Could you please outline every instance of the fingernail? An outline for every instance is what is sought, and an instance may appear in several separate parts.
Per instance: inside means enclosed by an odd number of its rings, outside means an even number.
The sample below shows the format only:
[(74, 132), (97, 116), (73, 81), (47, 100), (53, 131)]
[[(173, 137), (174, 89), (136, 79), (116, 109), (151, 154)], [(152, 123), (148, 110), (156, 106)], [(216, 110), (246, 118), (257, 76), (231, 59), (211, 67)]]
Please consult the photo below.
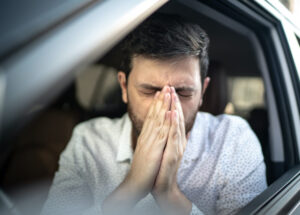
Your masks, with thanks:
[(175, 88), (173, 87), (171, 87), (171, 92), (174, 93), (175, 93)]
[(166, 87), (166, 92), (169, 93), (171, 93), (171, 90), (169, 86)]
[(170, 94), (168, 93), (166, 93), (164, 97), (164, 101), (167, 102), (167, 101), (170, 97)]
[(157, 91), (154, 98), (157, 99), (159, 95), (159, 93), (161, 92)]
[(167, 86), (164, 86), (162, 92), (166, 93)]

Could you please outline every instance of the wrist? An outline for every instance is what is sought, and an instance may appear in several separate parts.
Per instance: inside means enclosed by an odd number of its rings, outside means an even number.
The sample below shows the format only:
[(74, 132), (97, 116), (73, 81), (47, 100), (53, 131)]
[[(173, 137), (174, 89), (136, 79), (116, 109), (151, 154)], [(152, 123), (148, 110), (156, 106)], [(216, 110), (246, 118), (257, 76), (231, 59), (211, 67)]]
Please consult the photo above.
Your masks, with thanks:
[(164, 214), (190, 214), (190, 212), (192, 208), (192, 204), (179, 189), (178, 186), (173, 186), (173, 187), (160, 193), (154, 192), (153, 195), (158, 205), (161, 209)]
[(128, 177), (126, 177), (124, 181), (121, 183), (120, 188), (120, 192), (126, 195), (129, 200), (134, 204), (136, 204), (136, 203), (147, 195), (147, 193), (143, 191), (143, 189), (138, 185), (139, 183), (133, 180)]
[(178, 187), (176, 183), (175, 183), (171, 185), (161, 185), (157, 187), (154, 187), (151, 192), (155, 199), (171, 199), (180, 194), (178, 193), (181, 192)]
[(107, 198), (103, 201), (102, 206), (104, 214), (110, 214), (108, 215), (114, 214), (112, 215), (119, 214), (129, 214), (134, 207), (137, 203), (142, 197), (141, 193), (138, 190), (130, 180), (125, 179)]

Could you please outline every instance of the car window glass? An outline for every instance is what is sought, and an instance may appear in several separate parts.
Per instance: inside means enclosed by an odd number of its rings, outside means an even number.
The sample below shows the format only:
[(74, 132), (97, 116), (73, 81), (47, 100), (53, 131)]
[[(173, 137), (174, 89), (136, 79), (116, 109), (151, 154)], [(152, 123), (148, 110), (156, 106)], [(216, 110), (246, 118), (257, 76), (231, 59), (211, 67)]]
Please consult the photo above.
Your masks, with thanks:
[(111, 96), (115, 91), (119, 89), (119, 85), (117, 79), (117, 71), (115, 68), (103, 65), (97, 64), (92, 64), (86, 68), (78, 74), (75, 81), (76, 89), (76, 97), (79, 103), (84, 109), (89, 110), (97, 110), (107, 108), (106, 106), (114, 104), (114, 101), (110, 101)]
[(226, 107), (230, 109), (225, 110), (244, 117), (247, 118), (251, 110), (258, 108), (262, 108), (265, 106), (264, 99), (264, 84), (262, 79), (258, 77), (228, 77), (229, 95), (229, 100), (231, 105)]
[(296, 20), (300, 20), (300, 0), (280, 0), (280, 1), (282, 4), (283, 5), (291, 12), (296, 19)]
[[(39, 204), (41, 208), (46, 199), (48, 190), (52, 179), (59, 166), (58, 162), (60, 155), (70, 140), (74, 127), (84, 121), (97, 117), (107, 117), (112, 118), (121, 117), (126, 111), (126, 106), (123, 102), (120, 88), (117, 77), (118, 67), (109, 61), (115, 60), (118, 61), (118, 56), (111, 50), (112, 56), (107, 59), (100, 59), (78, 72), (73, 83), (45, 110), (27, 126), (25, 130), (15, 139), (16, 146), (7, 164), (5, 175), (2, 180), (2, 184), (7, 188), (14, 188), (21, 185), (25, 182), (40, 181), (46, 177), (48, 183)], [(213, 88), (214, 92), (210, 107), (220, 107), (220, 105), (215, 105), (214, 101), (218, 99), (218, 104), (226, 103), (221, 111), (227, 113), (241, 116), (247, 120), (262, 144), (262, 148), (268, 168), (268, 161), (270, 156), (265, 152), (269, 152), (268, 125), (268, 107), (265, 103), (265, 88), (263, 79), (261, 76), (255, 56), (256, 52), (251, 52), (252, 48), (252, 44), (242, 35), (232, 32), (227, 29), (227, 35), (222, 27), (218, 26), (208, 25), (211, 27), (208, 31), (213, 39), (211, 57), (216, 62), (220, 61), (220, 70), (228, 66), (228, 70), (223, 73), (219, 73), (215, 76), (214, 80), (220, 81), (211, 86), (220, 86)], [(227, 88), (224, 91), (219, 84), (221, 82), (225, 83)], [(234, 66), (230, 67), (232, 59), (236, 62)], [(218, 33), (223, 33), (220, 38)], [(19, 180), (13, 181), (14, 177)], [(205, 99), (204, 103), (210, 100)], [(19, 170), (21, 166), (23, 172)], [(233, 41), (232, 36), (236, 37)], [(209, 72), (210, 77), (213, 75)], [(226, 97), (225, 101), (222, 97)]]

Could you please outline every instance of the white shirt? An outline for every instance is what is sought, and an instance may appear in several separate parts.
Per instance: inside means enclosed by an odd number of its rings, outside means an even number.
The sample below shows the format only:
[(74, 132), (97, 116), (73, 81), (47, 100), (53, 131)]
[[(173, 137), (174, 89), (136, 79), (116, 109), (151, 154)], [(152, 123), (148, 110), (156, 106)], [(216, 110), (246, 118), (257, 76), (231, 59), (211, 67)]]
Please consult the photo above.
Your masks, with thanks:
[[(221, 115), (216, 117), (209, 114), (198, 112), (178, 171), (177, 180), (180, 189), (193, 204), (191, 214), (233, 214), (248, 203), (266, 188), (265, 164), (258, 139), (245, 121), (239, 117), (226, 115)], [(79, 124), (74, 130), (71, 140), (62, 154), (59, 163), (59, 169), (55, 176), (48, 198), (44, 206), (43, 214), (102, 214), (101, 205), (103, 201), (124, 179), (130, 168), (133, 152), (131, 146), (131, 133), (132, 125), (127, 113), (121, 119), (98, 118)], [(158, 208), (153, 197), (149, 194), (137, 204), (134, 210), (135, 214), (158, 214)]]

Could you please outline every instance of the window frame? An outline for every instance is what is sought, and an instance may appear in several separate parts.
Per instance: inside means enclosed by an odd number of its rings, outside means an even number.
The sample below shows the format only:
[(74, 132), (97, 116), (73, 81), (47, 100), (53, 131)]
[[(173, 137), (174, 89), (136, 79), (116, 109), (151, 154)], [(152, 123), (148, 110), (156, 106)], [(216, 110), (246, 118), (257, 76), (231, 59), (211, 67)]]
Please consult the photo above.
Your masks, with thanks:
[[(287, 211), (292, 214), (299, 210), (298, 197), (298, 189), (300, 178), (299, 151), (300, 141), (297, 132), (299, 128), (299, 99), (294, 91), (298, 89), (297, 82), (292, 80), (297, 72), (287, 41), (287, 35), (281, 20), (278, 19), (273, 15), (272, 10), (265, 2), (261, 1), (252, 2), (248, 1), (241, 1), (228, 0), (230, 1), (215, 2), (203, 1), (208, 5), (220, 11), (228, 16), (252, 29), (256, 36), (266, 58), (270, 79), (274, 93), (280, 124), (285, 129), (281, 129), (284, 142), (285, 165), (284, 169), (288, 171), (265, 191), (239, 212), (239, 214), (271, 214), (275, 211)], [(276, 203), (276, 208), (272, 206)]]
[[(67, 21), (39, 38), (35, 38), (33, 42), (1, 63), (0, 69), (4, 71), (5, 75), (2, 79), (6, 85), (4, 102), (5, 106), (1, 115), (5, 118), (1, 119), (5, 129), (10, 131), (6, 135), (14, 131), (15, 124), (22, 118), (36, 113), (31, 109), (42, 102), (42, 107), (51, 101), (63, 88), (67, 81), (71, 81), (78, 68), (97, 59), (136, 26), (168, 0), (149, 1), (143, 0), (135, 0), (130, 3), (121, 4), (117, 1), (106, 1), (86, 10), (73, 19)], [(274, 111), (281, 127), (281, 133), (284, 140), (285, 170), (290, 169), (299, 163), (300, 151), (300, 135), (296, 132), (300, 129), (299, 114), (300, 99), (295, 93), (299, 86), (297, 82), (293, 81), (300, 68), (295, 66), (286, 36), (288, 30), (280, 19), (276, 18), (270, 5), (264, 1), (239, 1), (233, 0), (219, 1), (202, 0), (200, 4), (208, 10), (202, 10), (203, 13), (213, 13), (218, 18), (234, 19), (236, 24), (247, 26), (253, 32), (252, 37), (254, 42), (266, 58), (267, 65), (261, 65), (269, 70), (266, 80), (272, 94), (270, 103), (276, 104)], [(263, 193), (254, 204), (257, 209), (262, 208), (291, 182), (299, 172), (299, 168), (294, 171), (290, 172), (288, 178), (283, 177), (281, 184), (272, 186)], [(83, 36), (92, 40), (82, 44), (81, 37), (75, 38), (79, 45), (74, 47), (70, 46), (67, 58), (56, 62), (57, 54), (62, 52), (66, 48), (62, 45), (75, 33), (81, 32)], [(98, 35), (95, 26), (89, 26), (95, 20), (114, 20), (113, 25), (103, 33), (103, 29), (99, 29)], [(51, 59), (47, 63), (49, 67), (42, 76), (34, 76), (44, 69), (44, 65), (45, 59)], [(59, 86), (46, 100), (42, 99), (46, 92), (55, 86)], [(88, 26), (94, 35), (84, 35), (84, 31), (78, 30)], [(120, 13), (112, 14), (106, 12), (117, 8)], [(186, 4), (197, 1), (186, 0), (177, 0)], [(36, 78), (40, 78), (44, 81), (37, 86)], [(38, 87), (40, 91), (30, 88), (30, 84)], [(22, 71), (23, 78), (18, 77)], [(102, 14), (108, 15), (105, 19)], [(132, 12), (138, 12), (135, 16)], [(140, 7), (135, 7), (136, 3)], [(119, 37), (111, 37), (117, 35)]]
[(74, 80), (74, 75), (79, 69), (96, 60), (103, 55), (129, 32), (160, 7), (168, 1), (166, 0), (132, 0), (125, 3), (117, 0), (110, 1), (96, 1), (88, 7), (77, 11), (68, 19), (58, 21), (59, 24), (44, 31), (45, 33), (35, 37), (29, 38), (26, 46), (23, 46), (0, 62), (0, 69), (4, 75), (2, 79), (5, 84), (3, 104), (0, 104), (1, 116), (0, 147), (3, 149), (8, 147), (1, 143), (7, 143), (10, 138), (38, 113), (42, 110), (56, 97), (64, 90), (66, 86)]

